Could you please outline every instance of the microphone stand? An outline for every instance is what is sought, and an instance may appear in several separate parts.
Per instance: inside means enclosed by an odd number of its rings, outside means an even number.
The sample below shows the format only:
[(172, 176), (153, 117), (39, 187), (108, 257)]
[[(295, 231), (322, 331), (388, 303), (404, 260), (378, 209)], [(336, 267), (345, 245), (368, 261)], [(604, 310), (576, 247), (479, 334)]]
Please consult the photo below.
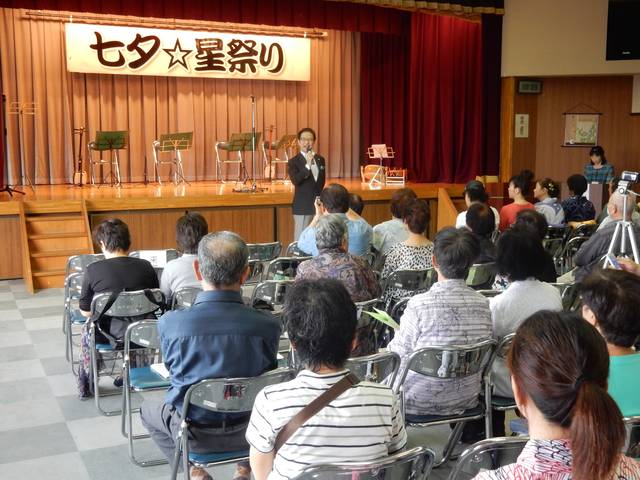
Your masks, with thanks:
[(239, 193), (260, 193), (266, 191), (267, 188), (258, 187), (256, 180), (256, 117), (256, 105), (255, 96), (251, 94), (251, 107), (252, 105), (251, 114), (252, 150), (251, 149), (252, 171), (251, 185), (248, 189), (246, 186), (239, 189), (235, 189), (232, 191)]

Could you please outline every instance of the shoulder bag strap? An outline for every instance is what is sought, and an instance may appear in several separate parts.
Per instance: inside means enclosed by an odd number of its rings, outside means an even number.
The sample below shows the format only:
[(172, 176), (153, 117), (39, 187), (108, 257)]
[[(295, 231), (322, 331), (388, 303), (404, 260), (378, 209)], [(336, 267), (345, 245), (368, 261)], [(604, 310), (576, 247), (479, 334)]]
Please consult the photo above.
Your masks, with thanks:
[(276, 453), (297, 430), (308, 420), (314, 416), (325, 407), (347, 390), (360, 382), (359, 378), (350, 372), (348, 374), (326, 391), (321, 394), (289, 420), (289, 421), (277, 435), (275, 443), (275, 451)]

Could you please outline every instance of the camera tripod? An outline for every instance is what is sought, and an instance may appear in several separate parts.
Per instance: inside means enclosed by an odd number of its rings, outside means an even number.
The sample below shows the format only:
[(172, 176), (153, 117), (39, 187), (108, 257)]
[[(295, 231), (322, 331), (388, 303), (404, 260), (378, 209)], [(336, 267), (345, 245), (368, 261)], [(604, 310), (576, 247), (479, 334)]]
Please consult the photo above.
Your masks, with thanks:
[[(603, 266), (605, 269), (612, 265), (610, 258), (617, 253), (621, 256), (628, 257), (628, 245), (630, 245), (633, 258), (636, 263), (640, 263), (640, 257), (638, 253), (638, 248), (635, 236), (633, 223), (627, 217), (627, 204), (629, 194), (639, 195), (629, 189), (631, 181), (621, 180), (618, 184), (617, 190), (623, 197), (623, 219), (617, 223), (611, 240)], [(616, 252), (617, 239), (620, 238), (620, 249)]]

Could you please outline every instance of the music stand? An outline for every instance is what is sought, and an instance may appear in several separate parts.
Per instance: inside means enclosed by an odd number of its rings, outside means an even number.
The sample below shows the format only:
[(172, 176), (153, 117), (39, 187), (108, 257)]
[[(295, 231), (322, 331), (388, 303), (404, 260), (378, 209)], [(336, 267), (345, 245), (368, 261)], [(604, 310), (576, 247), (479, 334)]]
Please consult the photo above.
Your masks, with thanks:
[[(249, 177), (244, 161), (243, 152), (253, 151), (254, 139), (252, 132), (246, 133), (238, 133), (232, 134), (228, 142), (218, 141), (215, 146), (217, 160), (216, 164), (218, 177), (223, 183), (227, 183), (222, 174), (222, 164), (238, 164), (238, 172), (237, 183), (245, 183)], [(237, 152), (238, 160), (221, 160), (219, 150), (225, 150), (229, 152)], [(258, 145), (261, 137), (261, 132), (255, 133), (255, 145)]]
[[(128, 144), (128, 131), (97, 131), (95, 140), (88, 144), (89, 157), (91, 166), (91, 182), (95, 185), (94, 165), (98, 163), (101, 167), (105, 164), (110, 163), (112, 168), (107, 176), (110, 180), (110, 186), (121, 186), (121, 179), (119, 165), (119, 159), (118, 150), (127, 148)], [(102, 159), (96, 162), (91, 157), (91, 150), (102, 152), (105, 151), (110, 151), (111, 155), (111, 161), (103, 161)], [(101, 181), (103, 176), (101, 170)], [(115, 176), (114, 173), (114, 164), (115, 166)]]
[[(163, 164), (172, 164), (175, 187), (181, 182), (190, 185), (184, 176), (181, 152), (189, 150), (192, 146), (193, 136), (193, 132), (182, 132), (180, 133), (164, 134), (160, 136), (159, 140), (155, 140), (152, 145), (153, 147), (155, 162), (154, 166), (157, 182), (162, 186), (159, 170), (159, 166)], [(174, 158), (170, 161), (160, 161), (158, 153), (174, 152)]]
[[(268, 142), (263, 142), (263, 155), (269, 171), (269, 182), (276, 182), (281, 181), (284, 183), (286, 182), (288, 175), (286, 168), (284, 178), (280, 179), (277, 178), (277, 164), (288, 164), (289, 158), (289, 151), (297, 145), (297, 134), (292, 134), (288, 135), (283, 135), (278, 141), (270, 143), (272, 144), (270, 146)], [(276, 152), (282, 149), (284, 152), (285, 160), (281, 160), (276, 157), (273, 159), (267, 156), (266, 148), (267, 148)], [(272, 177), (272, 167), (275, 163), (275, 178)]]
[[(370, 159), (377, 159), (378, 163), (377, 167), (369, 182), (369, 186), (372, 187), (376, 184), (380, 186), (386, 183), (386, 168), (383, 164), (383, 160), (395, 158), (395, 153), (392, 147), (387, 147), (386, 144), (373, 144), (367, 149), (367, 153)], [(364, 176), (364, 168), (361, 172), (363, 176), (363, 181), (365, 181)]]
[[(18, 115), (18, 122), (21, 157), (22, 163), (21, 161), (22, 186), (29, 185), (33, 192), (35, 189), (28, 172), (26, 155), (25, 152), (24, 127), (24, 115), (30, 115), (35, 117), (38, 107), (35, 102), (10, 102), (8, 114), (13, 115)], [(24, 194), (24, 192), (13, 189), (6, 190), (8, 191), (12, 197), (12, 191)]]

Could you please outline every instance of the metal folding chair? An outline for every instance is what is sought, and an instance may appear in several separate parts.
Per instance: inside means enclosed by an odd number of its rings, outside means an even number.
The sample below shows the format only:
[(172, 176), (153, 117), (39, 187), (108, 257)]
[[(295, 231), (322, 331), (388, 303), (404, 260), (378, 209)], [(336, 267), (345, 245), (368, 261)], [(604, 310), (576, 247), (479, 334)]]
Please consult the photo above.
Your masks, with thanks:
[(288, 245), (284, 255), (286, 257), (307, 257), (307, 254), (298, 248), (298, 243), (299, 242), (296, 241), (292, 242)]
[[(150, 297), (149, 299), (144, 290), (120, 293), (111, 307), (103, 313), (108, 316), (119, 318), (128, 318), (133, 320), (141, 320), (147, 316), (155, 317), (156, 312), (161, 311), (165, 300), (162, 291), (158, 289), (150, 289), (146, 291)], [(121, 409), (108, 411), (104, 410), (100, 403), (100, 393), (99, 382), (100, 372), (98, 366), (99, 356), (103, 361), (108, 360), (115, 362), (124, 355), (124, 350), (116, 348), (109, 343), (96, 343), (96, 327), (95, 322), (91, 321), (89, 333), (89, 343), (91, 366), (92, 385), (96, 408), (104, 415), (109, 416), (120, 414)], [(96, 318), (104, 309), (110, 300), (111, 294), (107, 292), (95, 295), (91, 304), (91, 312), (92, 318)], [(116, 392), (109, 395), (116, 395), (121, 393)]]
[(193, 304), (195, 300), (198, 293), (202, 292), (202, 288), (196, 287), (183, 287), (174, 292), (171, 305), (171, 310), (182, 310), (190, 308)]
[(248, 450), (217, 453), (190, 453), (189, 448), (188, 436), (185, 432), (190, 428), (189, 413), (194, 406), (212, 412), (229, 414), (234, 413), (250, 413), (257, 395), (265, 387), (290, 380), (293, 376), (293, 371), (288, 368), (280, 368), (264, 373), (258, 377), (248, 378), (214, 379), (204, 380), (191, 386), (185, 395), (183, 403), (182, 422), (177, 436), (176, 447), (171, 479), (176, 480), (181, 456), (183, 465), (184, 479), (190, 479), (190, 465), (203, 468), (235, 462), (247, 458), (249, 454)]
[(73, 332), (73, 326), (80, 327), (86, 322), (86, 317), (83, 316), (79, 308), (79, 301), (82, 290), (82, 285), (84, 277), (84, 273), (71, 273), (65, 280), (64, 289), (65, 293), (63, 317), (64, 331), (66, 339), (66, 359), (70, 362), (72, 371), (75, 375), (77, 373), (74, 367), (77, 363), (74, 359), (73, 352), (73, 337), (80, 334)]
[(558, 290), (561, 296), (563, 308), (563, 310), (569, 312), (573, 312), (577, 311), (580, 307), (581, 303), (578, 286), (576, 283), (552, 283), (551, 285), (555, 286)]
[(275, 242), (263, 243), (247, 244), (249, 251), (249, 260), (257, 260), (265, 262), (269, 262), (277, 258), (280, 254), (282, 247), (281, 242), (277, 241)]
[[(105, 258), (103, 254), (80, 254), (78, 255), (70, 256), (67, 260), (65, 271), (65, 303), (67, 296), (66, 283), (69, 276), (74, 273), (83, 273), (88, 265), (97, 261), (102, 260)], [(66, 330), (67, 324), (66, 319), (63, 315), (62, 330), (66, 335)]]
[(287, 288), (293, 284), (293, 280), (267, 280), (255, 286), (250, 302), (251, 307), (255, 308), (262, 303), (268, 305), (273, 310), (277, 312), (283, 307)]
[(355, 462), (316, 464), (305, 468), (294, 480), (322, 480), (345, 479), (351, 480), (356, 479), (398, 479), (427, 480), (434, 464), (435, 455), (433, 451), (425, 447), (415, 447), (415, 448), (390, 455), (381, 459), (368, 462)]
[(129, 457), (134, 464), (144, 467), (167, 463), (166, 459), (148, 460), (140, 460), (135, 456), (134, 447), (134, 440), (149, 438), (149, 434), (133, 434), (133, 412), (139, 412), (140, 408), (132, 409), (131, 402), (131, 392), (145, 392), (157, 390), (165, 390), (171, 385), (170, 380), (164, 378), (152, 370), (150, 366), (132, 367), (131, 362), (132, 344), (140, 346), (136, 350), (143, 349), (157, 357), (158, 362), (163, 361), (160, 349), (160, 341), (156, 320), (143, 320), (131, 324), (127, 329), (124, 341), (123, 386), (121, 432), (128, 440)]
[[(410, 355), (396, 385), (396, 390), (401, 396), (404, 410), (404, 384), (409, 372), (439, 379), (459, 379), (478, 374), (481, 382), (497, 344), (496, 340), (490, 339), (478, 343), (467, 345), (437, 345), (425, 347), (417, 350)], [(483, 405), (479, 404), (475, 407), (470, 409), (458, 415), (421, 415), (405, 414), (405, 423), (412, 427), (427, 427), (448, 424), (455, 425), (445, 445), (442, 459), (434, 465), (439, 466), (447, 462), (462, 433), (465, 424), (469, 421), (483, 418), (485, 414)]]
[(473, 264), (470, 268), (466, 281), (467, 286), (476, 289), (483, 289), (490, 288), (494, 281), (496, 273), (496, 267), (494, 263), (485, 263), (481, 264)]
[(561, 251), (553, 259), (558, 275), (562, 275), (570, 271), (574, 268), (574, 256), (580, 248), (589, 238), (588, 236), (574, 236), (567, 241)]
[(629, 457), (633, 458), (637, 460), (640, 459), (640, 416), (624, 417), (625, 430), (627, 434), (624, 449), (624, 454)]
[(493, 363), (498, 359), (505, 360), (515, 336), (515, 332), (504, 337), (500, 342), (494, 352), (484, 376), (485, 408), (485, 434), (487, 439), (492, 438), (493, 434), (492, 414), (493, 410), (502, 411), (515, 410), (517, 406), (514, 398), (498, 396), (493, 396), (492, 369)]
[(448, 480), (470, 480), (483, 471), (496, 469), (516, 462), (516, 461), (529, 439), (528, 437), (499, 437), (482, 440), (463, 451), (458, 461), (449, 474)]
[(504, 292), (500, 290), (486, 289), (481, 289), (476, 291), (487, 298), (492, 298)]
[(393, 352), (380, 352), (372, 355), (348, 358), (344, 366), (357, 376), (360, 380), (381, 383), (391, 386), (393, 385), (401, 364), (399, 355)]
[(302, 257), (280, 257), (270, 261), (263, 280), (279, 280), (294, 279), (296, 275), (298, 266), (304, 261), (311, 259), (313, 257), (307, 256)]
[(160, 250), (143, 250), (133, 251), (129, 253), (129, 257), (141, 258), (150, 262), (156, 272), (159, 281), (160, 281), (164, 267), (170, 261), (180, 257), (180, 253), (175, 249), (162, 249)]
[[(400, 289), (409, 292), (413, 292), (417, 293), (429, 290), (433, 284), (437, 282), (437, 272), (432, 268), (421, 270), (397, 270), (393, 272), (383, 281), (382, 288), (382, 295), (383, 299), (389, 289)], [(392, 306), (392, 300), (390, 297), (385, 304), (385, 310), (389, 311)]]

